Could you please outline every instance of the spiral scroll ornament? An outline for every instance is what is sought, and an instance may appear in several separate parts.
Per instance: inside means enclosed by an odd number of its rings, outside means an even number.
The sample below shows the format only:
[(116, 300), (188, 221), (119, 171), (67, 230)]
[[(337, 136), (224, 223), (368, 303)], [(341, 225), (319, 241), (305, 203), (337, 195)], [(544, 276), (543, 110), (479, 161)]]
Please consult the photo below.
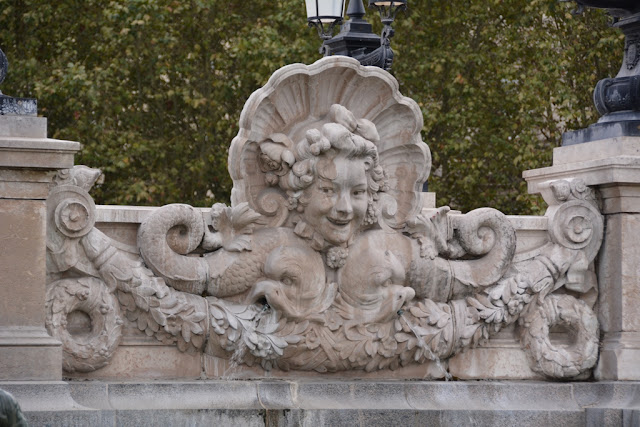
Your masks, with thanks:
[(595, 256), (600, 246), (602, 239), (604, 226), (602, 216), (598, 211), (591, 203), (581, 200), (571, 200), (556, 207), (552, 213), (548, 215), (550, 219), (548, 231), (553, 242), (570, 249), (577, 250), (583, 250), (587, 259), (592, 260)]
[(87, 234), (93, 227), (95, 223), (95, 203), (89, 194), (84, 190), (76, 186), (70, 185), (63, 185), (52, 189), (47, 202), (49, 223), (54, 223), (57, 230), (65, 236), (71, 238), (78, 238)]

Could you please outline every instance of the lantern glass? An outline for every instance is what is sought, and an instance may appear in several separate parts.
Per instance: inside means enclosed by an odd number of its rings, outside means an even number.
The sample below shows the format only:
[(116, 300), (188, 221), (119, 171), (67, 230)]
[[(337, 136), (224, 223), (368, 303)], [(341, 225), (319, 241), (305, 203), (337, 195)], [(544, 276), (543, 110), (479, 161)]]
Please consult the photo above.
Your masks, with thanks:
[(305, 0), (307, 12), (308, 21), (319, 21), (323, 23), (332, 23), (340, 19), (344, 16), (345, 0)]
[(383, 7), (389, 7), (393, 6), (397, 8), (401, 6), (406, 6), (407, 1), (405, 0), (370, 0), (369, 2), (369, 6), (378, 8)]

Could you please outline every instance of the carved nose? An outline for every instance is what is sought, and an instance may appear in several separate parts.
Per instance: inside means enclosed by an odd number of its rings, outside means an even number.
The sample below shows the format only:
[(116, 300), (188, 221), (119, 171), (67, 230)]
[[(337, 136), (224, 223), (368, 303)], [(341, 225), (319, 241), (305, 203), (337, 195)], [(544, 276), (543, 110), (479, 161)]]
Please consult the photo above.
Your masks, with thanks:
[(346, 217), (350, 216), (353, 212), (351, 201), (349, 195), (345, 194), (341, 194), (335, 206), (336, 210), (341, 217)]

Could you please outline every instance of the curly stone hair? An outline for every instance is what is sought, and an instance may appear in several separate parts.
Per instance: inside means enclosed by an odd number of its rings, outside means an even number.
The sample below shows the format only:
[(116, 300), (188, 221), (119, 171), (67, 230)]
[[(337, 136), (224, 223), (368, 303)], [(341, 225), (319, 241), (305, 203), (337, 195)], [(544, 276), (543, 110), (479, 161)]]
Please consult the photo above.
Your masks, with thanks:
[(318, 175), (332, 181), (336, 176), (328, 176), (327, 168), (318, 167), (322, 159), (332, 160), (338, 157), (363, 160), (368, 183), (369, 206), (364, 224), (374, 224), (377, 220), (376, 202), (379, 193), (387, 190), (387, 176), (379, 161), (378, 151), (375, 143), (379, 141), (379, 136), (373, 123), (365, 119), (356, 120), (353, 114), (343, 106), (335, 104), (330, 107), (329, 115), (331, 122), (324, 124), (320, 130), (314, 129), (307, 130), (303, 140), (294, 145), (284, 134), (272, 135), (271, 140), (260, 144), (259, 166), (266, 175), (268, 184), (284, 189), (288, 196), (288, 209), (302, 212), (309, 201), (305, 193)]

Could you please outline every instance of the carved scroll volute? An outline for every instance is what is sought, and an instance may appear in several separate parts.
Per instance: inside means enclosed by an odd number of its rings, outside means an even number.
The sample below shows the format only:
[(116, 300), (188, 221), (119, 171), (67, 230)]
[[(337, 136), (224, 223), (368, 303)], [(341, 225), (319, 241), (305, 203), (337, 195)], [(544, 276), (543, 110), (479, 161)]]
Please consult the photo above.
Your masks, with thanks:
[(95, 204), (88, 192), (101, 176), (101, 170), (80, 166), (74, 166), (74, 168), (60, 171), (54, 179), (56, 186), (51, 189), (46, 203), (47, 211), (47, 271), (49, 275), (75, 267), (84, 273), (94, 274), (95, 270), (88, 263), (84, 263), (78, 251), (77, 242), (91, 231), (95, 224)]
[(581, 179), (567, 179), (547, 182), (541, 185), (541, 192), (545, 200), (550, 206), (545, 214), (549, 219), (548, 231), (553, 242), (570, 249), (583, 251), (586, 258), (589, 262), (593, 260), (599, 249), (602, 241), (604, 225), (602, 216), (597, 208), (595, 196), (592, 190)]
[[(47, 201), (47, 272), (50, 281), (71, 272), (74, 277), (50, 282), (47, 286), (45, 325), (49, 333), (62, 342), (63, 356), (63, 369), (67, 372), (89, 372), (105, 366), (113, 355), (121, 340), (123, 322), (118, 302), (111, 289), (98, 277), (98, 271), (87, 258), (79, 243), (86, 236), (95, 228), (95, 204), (88, 192), (101, 175), (99, 170), (77, 165), (73, 169), (61, 171), (54, 179), (56, 186), (51, 189)], [(76, 277), (79, 273), (85, 277)]]
[[(200, 294), (204, 291), (207, 275), (207, 265), (199, 258), (182, 256), (196, 249), (202, 240), (204, 233), (204, 221), (202, 215), (190, 205), (176, 204), (164, 206), (155, 211), (141, 224), (138, 235), (138, 245), (142, 256), (147, 266), (157, 275), (164, 278), (168, 284), (179, 290)], [(186, 230), (185, 237), (182, 241), (178, 252), (167, 243), (167, 233), (175, 226), (183, 226)]]
[[(599, 336), (597, 316), (585, 302), (571, 295), (552, 294), (536, 299), (537, 304), (533, 306), (521, 321), (520, 335), (522, 344), (530, 360), (532, 369), (551, 378), (569, 378), (584, 374), (595, 365), (598, 355), (598, 340)], [(550, 206), (547, 211), (549, 237), (555, 245), (549, 246), (551, 250), (546, 254), (555, 266), (553, 270), (564, 277), (558, 278), (560, 284), (566, 288), (583, 294), (593, 288), (595, 275), (587, 269), (599, 250), (603, 237), (604, 221), (598, 209), (594, 193), (581, 179), (568, 179), (545, 182), (541, 186), (541, 192), (545, 200)], [(557, 346), (549, 338), (551, 327), (562, 325), (571, 332), (573, 338), (570, 346)]]
[[(286, 193), (276, 185), (269, 184), (267, 181), (267, 175), (274, 177), (277, 172), (281, 174), (281, 170), (269, 170), (268, 165), (261, 164), (260, 159), (261, 155), (259, 144), (252, 142), (245, 145), (241, 156), (242, 158), (241, 167), (244, 185), (241, 189), (234, 188), (234, 192), (245, 194), (244, 198), (237, 198), (234, 193), (233, 204), (235, 206), (246, 200), (251, 208), (264, 216), (267, 222), (267, 227), (278, 227), (283, 225), (289, 216), (289, 212)], [(283, 163), (281, 162), (271, 167), (274, 169), (282, 168)], [(263, 170), (266, 166), (270, 173), (265, 174)]]
[(603, 218), (598, 209), (594, 193), (581, 179), (568, 179), (564, 180), (549, 181), (541, 186), (541, 192), (545, 200), (550, 206), (547, 211), (549, 236), (552, 242), (576, 252), (576, 258), (573, 262), (568, 274), (566, 287), (581, 292), (588, 290), (591, 286), (584, 277), (588, 266), (594, 259), (601, 245), (604, 232), (604, 223)]
[(478, 258), (464, 261), (451, 261), (454, 278), (464, 284), (472, 286), (488, 286), (497, 282), (503, 275), (511, 263), (515, 253), (516, 243), (515, 231), (511, 223), (503, 213), (491, 208), (479, 208), (464, 215), (450, 216), (449, 226), (453, 236), (449, 246), (458, 255), (469, 255)]

